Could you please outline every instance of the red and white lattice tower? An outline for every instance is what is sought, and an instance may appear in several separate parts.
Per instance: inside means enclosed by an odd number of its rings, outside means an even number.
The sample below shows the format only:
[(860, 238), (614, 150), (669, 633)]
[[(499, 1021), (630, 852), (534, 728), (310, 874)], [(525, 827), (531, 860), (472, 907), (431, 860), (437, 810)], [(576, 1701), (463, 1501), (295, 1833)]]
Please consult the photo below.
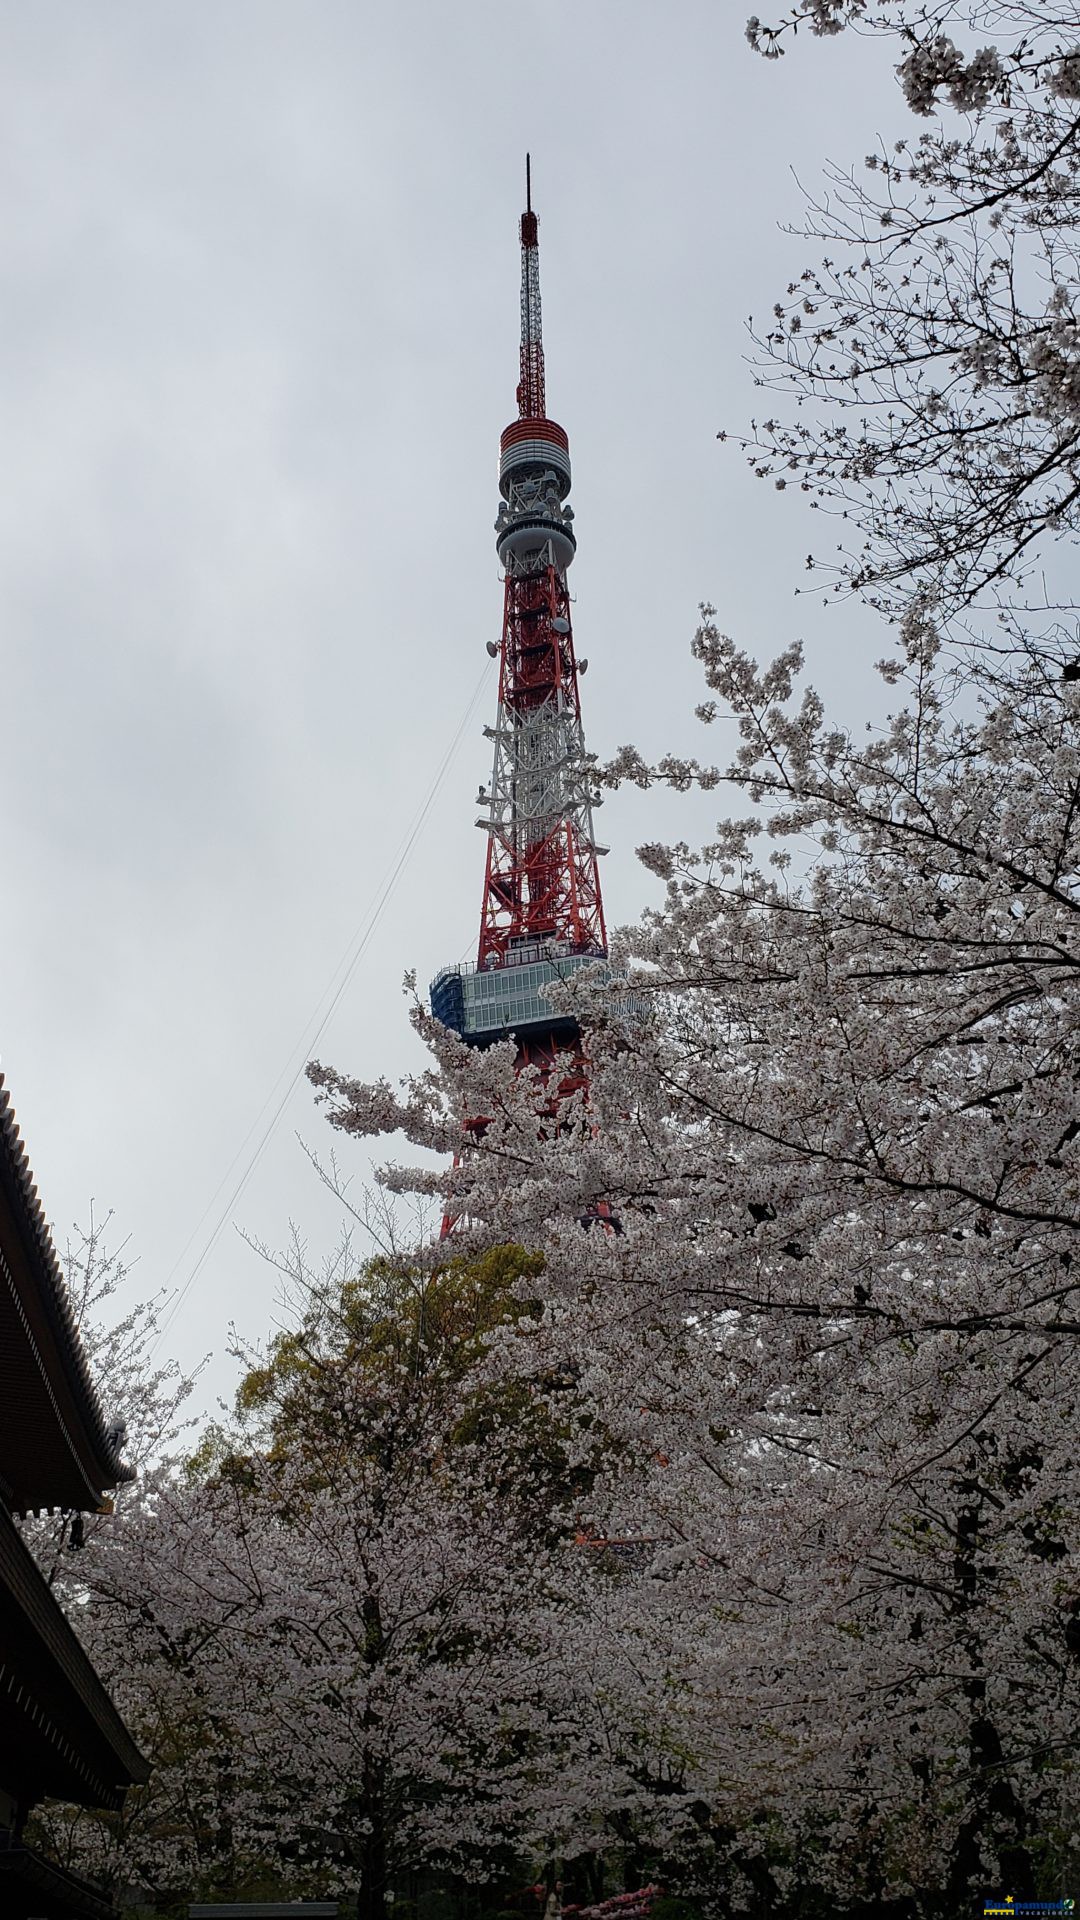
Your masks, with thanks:
[(432, 1013), (476, 1046), (514, 1038), (520, 1066), (536, 1063), (546, 1074), (558, 1063), (558, 1086), (564, 1091), (585, 1081), (579, 1032), (573, 1019), (554, 1012), (542, 989), (583, 965), (606, 957), (607, 947), (592, 810), (601, 803), (590, 776), (581, 716), (579, 678), (588, 663), (576, 660), (567, 572), (576, 550), (572, 508), (567, 504), (571, 475), (567, 433), (546, 415), (537, 218), (531, 207), (531, 179), (527, 165), (527, 208), (521, 218), (521, 336), (518, 417), (501, 435), (496, 543), (505, 578), (497, 719), (485, 733), (495, 742), (491, 789), (479, 789), (480, 825), (488, 836), (477, 965), (445, 969), (431, 985)]

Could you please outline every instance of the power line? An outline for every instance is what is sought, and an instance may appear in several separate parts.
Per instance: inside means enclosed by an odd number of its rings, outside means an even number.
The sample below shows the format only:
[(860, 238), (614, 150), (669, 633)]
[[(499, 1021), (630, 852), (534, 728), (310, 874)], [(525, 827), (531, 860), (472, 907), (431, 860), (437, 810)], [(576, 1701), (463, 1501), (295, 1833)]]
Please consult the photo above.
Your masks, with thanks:
[[(155, 1352), (207, 1260), (264, 1153), (279, 1120), (315, 1046), (321, 1038), (350, 983), (393, 894), (479, 704), (491, 668), (485, 663), (462, 719), (438, 767), (426, 795), (405, 834), (369, 912), (357, 928), (262, 1105), (166, 1278), (166, 1289), (186, 1257), (285, 1079), (285, 1089), (183, 1286), (163, 1318), (151, 1353)], [(290, 1065), (299, 1050), (301, 1058), (295, 1068)], [(320, 1009), (330, 994), (329, 1002), (320, 1016)]]

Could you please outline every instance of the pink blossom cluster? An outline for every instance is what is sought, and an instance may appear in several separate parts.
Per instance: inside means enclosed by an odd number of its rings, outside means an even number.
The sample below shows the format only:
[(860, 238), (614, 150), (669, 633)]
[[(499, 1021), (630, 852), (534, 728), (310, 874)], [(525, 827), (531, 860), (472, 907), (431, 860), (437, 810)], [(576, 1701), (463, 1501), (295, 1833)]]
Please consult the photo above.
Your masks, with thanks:
[(563, 1916), (573, 1915), (576, 1920), (646, 1920), (659, 1889), (650, 1884), (643, 1888), (623, 1893), (591, 1905), (564, 1904), (562, 1911)]

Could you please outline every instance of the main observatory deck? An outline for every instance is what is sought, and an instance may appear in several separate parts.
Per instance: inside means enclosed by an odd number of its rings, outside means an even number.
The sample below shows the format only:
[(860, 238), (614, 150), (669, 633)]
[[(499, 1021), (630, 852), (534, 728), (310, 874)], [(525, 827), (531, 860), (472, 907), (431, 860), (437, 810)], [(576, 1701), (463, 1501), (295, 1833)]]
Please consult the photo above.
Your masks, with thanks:
[[(432, 1015), (470, 1044), (482, 1047), (506, 1038), (540, 1030), (573, 1035), (579, 1024), (573, 1015), (552, 1007), (547, 990), (574, 977), (584, 967), (602, 967), (609, 978), (613, 977), (603, 955), (544, 952), (535, 942), (510, 952), (501, 966), (480, 970), (468, 963), (445, 968), (433, 980), (430, 991)], [(626, 994), (612, 995), (612, 1005), (627, 1008)]]

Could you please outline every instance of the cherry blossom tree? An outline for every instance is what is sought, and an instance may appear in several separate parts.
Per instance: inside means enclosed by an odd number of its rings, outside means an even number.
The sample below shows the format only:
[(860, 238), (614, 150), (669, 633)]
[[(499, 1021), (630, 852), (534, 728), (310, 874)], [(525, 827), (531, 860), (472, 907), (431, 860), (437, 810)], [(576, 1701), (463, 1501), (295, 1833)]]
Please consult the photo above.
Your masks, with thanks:
[(778, 58), (803, 27), (820, 38), (851, 30), (890, 48), (917, 130), (901, 127), (854, 169), (834, 165), (810, 210), (804, 233), (827, 252), (793, 276), (767, 327), (758, 331), (760, 385), (776, 392), (776, 413), (760, 419), (745, 444), (756, 473), (808, 493), (815, 507), (838, 518), (839, 550), (824, 538), (807, 563), (832, 584), (857, 591), (895, 616), (913, 588), (942, 614), (997, 602), (1072, 607), (1069, 574), (1047, 550), (1070, 538), (1080, 521), (1077, 222), (1080, 218), (1080, 46), (1075, 8), (1018, 0), (800, 0), (774, 26), (752, 19), (747, 32), (756, 50)]
[[(87, 1226), (75, 1229), (65, 1246), (62, 1263), (69, 1302), (91, 1375), (107, 1418), (121, 1440), (123, 1459), (136, 1476), (179, 1447), (194, 1423), (187, 1410), (201, 1369), (186, 1374), (172, 1356), (158, 1356), (162, 1343), (162, 1319), (172, 1300), (164, 1290), (144, 1296), (137, 1291), (137, 1265), (128, 1258), (128, 1242), (113, 1245), (111, 1212), (100, 1218), (91, 1202)], [(58, 1583), (61, 1595), (78, 1563), (67, 1556), (73, 1538), (79, 1544), (109, 1516), (61, 1514), (52, 1518), (25, 1521), (23, 1533), (52, 1584)], [(121, 1501), (139, 1499), (132, 1488), (117, 1495)]]
[[(683, 1802), (695, 1802), (717, 1867), (751, 1899), (815, 1883), (838, 1899), (921, 1900), (920, 1912), (952, 1914), (995, 1877), (1031, 1889), (1074, 1858), (1080, 1592), (1072, 1575), (1080, 1522), (1075, 1436), (1078, 1371), (1077, 955), (1078, 683), (1045, 656), (973, 670), (960, 702), (921, 609), (904, 625), (905, 658), (886, 666), (899, 706), (886, 731), (861, 742), (830, 726), (813, 691), (800, 692), (797, 648), (762, 673), (722, 635), (708, 609), (695, 643), (714, 710), (736, 715), (743, 745), (725, 771), (672, 759), (656, 770), (627, 749), (603, 773), (608, 782), (726, 784), (744, 796), (745, 818), (722, 821), (710, 846), (642, 849), (667, 898), (622, 940), (638, 1010), (621, 1017), (607, 981), (572, 988), (593, 1059), (590, 1094), (566, 1103), (557, 1132), (542, 1123), (542, 1088), (514, 1071), (509, 1047), (472, 1055), (416, 1010), (442, 1069), (394, 1092), (313, 1070), (337, 1127), (448, 1145), (471, 1113), (490, 1119), (453, 1175), (396, 1167), (391, 1185), (452, 1186), (475, 1244), (515, 1235), (544, 1252), (545, 1338), (584, 1383), (636, 1472), (592, 1489), (597, 1530), (652, 1544), (649, 1576), (630, 1584), (664, 1658), (639, 1666), (639, 1699), (678, 1695)], [(602, 1197), (617, 1227), (588, 1226)]]
[[(98, 1514), (63, 1512), (24, 1519), (21, 1531), (72, 1624), (116, 1694), (130, 1700), (132, 1688), (123, 1686), (136, 1645), (111, 1643), (95, 1604), (94, 1581), (100, 1564), (130, 1551), (133, 1578), (140, 1561), (139, 1541), (163, 1479), (167, 1484), (190, 1441), (195, 1423), (189, 1409), (200, 1369), (188, 1374), (163, 1349), (163, 1325), (173, 1298), (167, 1291), (141, 1292), (138, 1263), (129, 1256), (127, 1240), (116, 1243), (112, 1213), (101, 1216), (91, 1203), (87, 1226), (75, 1229), (64, 1250), (62, 1265), (74, 1320), (106, 1417), (117, 1433), (123, 1460), (134, 1472), (134, 1479), (119, 1486)], [(127, 1836), (162, 1818), (158, 1775), (145, 1788), (132, 1789), (123, 1815), (111, 1816), (65, 1806), (39, 1806), (32, 1818), (37, 1839), (63, 1863), (99, 1874), (110, 1888), (124, 1887), (129, 1879), (126, 1850)], [(145, 1703), (132, 1719), (146, 1750), (156, 1752), (162, 1732), (174, 1751), (187, 1735), (193, 1753), (201, 1737), (188, 1700), (170, 1717), (164, 1710), (164, 1674), (158, 1675), (152, 1712)]]
[[(530, 1341), (537, 1260), (507, 1246), (425, 1275), (392, 1258), (360, 1261), (346, 1242), (323, 1275), (311, 1275), (300, 1239), (279, 1258), (298, 1316), (265, 1354), (248, 1353), (236, 1424), (209, 1434), (183, 1474), (168, 1465), (145, 1479), (138, 1513), (93, 1536), (77, 1559), (85, 1600), (82, 1630), (122, 1709), (155, 1758), (154, 1777), (118, 1820), (77, 1819), (66, 1827), (73, 1855), (114, 1885), (128, 1879), (158, 1899), (194, 1887), (226, 1895), (272, 1885), (357, 1892), (362, 1915), (382, 1915), (388, 1891), (416, 1866), (487, 1880), (522, 1859), (600, 1851), (615, 1835), (648, 1831), (662, 1730), (654, 1726), (617, 1741), (603, 1673), (591, 1669), (591, 1598), (618, 1589), (617, 1569), (576, 1542), (603, 1438), (577, 1415), (575, 1377), (537, 1372)], [(519, 1360), (490, 1376), (483, 1367), (488, 1335), (499, 1329)]]

